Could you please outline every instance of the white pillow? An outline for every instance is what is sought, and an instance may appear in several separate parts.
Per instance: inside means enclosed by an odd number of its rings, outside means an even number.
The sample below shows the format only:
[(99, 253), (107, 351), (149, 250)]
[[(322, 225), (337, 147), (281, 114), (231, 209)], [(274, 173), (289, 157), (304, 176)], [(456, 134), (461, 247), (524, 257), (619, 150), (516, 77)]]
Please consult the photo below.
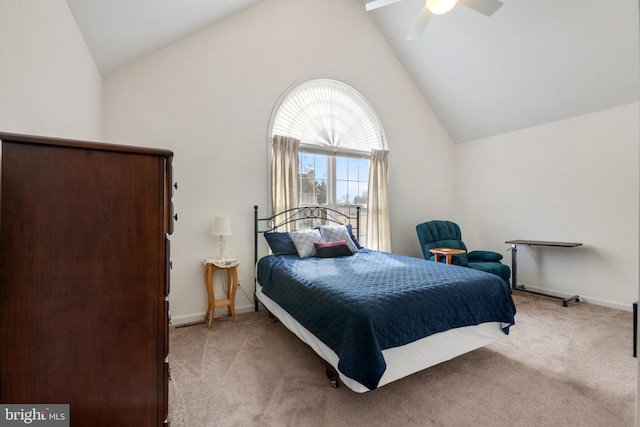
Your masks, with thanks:
[(313, 229), (314, 230), (294, 231), (289, 233), (290, 236), (297, 250), (298, 254), (301, 258), (318, 255), (314, 243), (324, 242), (323, 238), (319, 230)]
[(321, 234), (325, 241), (330, 242), (345, 240), (348, 246), (352, 253), (358, 252), (358, 248), (355, 244), (350, 235), (346, 225), (341, 225), (339, 226), (319, 226)]

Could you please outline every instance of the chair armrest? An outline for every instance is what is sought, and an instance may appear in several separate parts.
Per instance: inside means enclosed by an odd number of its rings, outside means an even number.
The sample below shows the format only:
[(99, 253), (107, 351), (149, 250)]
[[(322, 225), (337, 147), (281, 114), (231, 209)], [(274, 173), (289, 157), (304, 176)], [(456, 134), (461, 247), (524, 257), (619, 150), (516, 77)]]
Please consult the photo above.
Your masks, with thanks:
[(503, 259), (503, 255), (494, 251), (476, 250), (477, 251), (472, 251), (467, 254), (470, 262), (499, 262)]

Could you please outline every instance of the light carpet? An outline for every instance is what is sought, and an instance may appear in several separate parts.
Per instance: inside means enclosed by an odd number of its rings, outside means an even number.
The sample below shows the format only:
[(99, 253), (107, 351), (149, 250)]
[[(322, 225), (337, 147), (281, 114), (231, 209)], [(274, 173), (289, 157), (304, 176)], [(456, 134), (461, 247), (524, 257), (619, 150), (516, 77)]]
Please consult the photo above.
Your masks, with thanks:
[(169, 417), (172, 427), (283, 426), (537, 426), (634, 426), (635, 415), (637, 361), (632, 356), (632, 313), (585, 303), (570, 302), (566, 308), (557, 300), (514, 291), (517, 309), (516, 323), (507, 337), (487, 346), (364, 394), (357, 394), (345, 387), (331, 388), (322, 364), (314, 353), (279, 323), (272, 323), (265, 312), (241, 314), (236, 325), (227, 317), (215, 319), (212, 330), (202, 324), (170, 330), (170, 362), (171, 370)]

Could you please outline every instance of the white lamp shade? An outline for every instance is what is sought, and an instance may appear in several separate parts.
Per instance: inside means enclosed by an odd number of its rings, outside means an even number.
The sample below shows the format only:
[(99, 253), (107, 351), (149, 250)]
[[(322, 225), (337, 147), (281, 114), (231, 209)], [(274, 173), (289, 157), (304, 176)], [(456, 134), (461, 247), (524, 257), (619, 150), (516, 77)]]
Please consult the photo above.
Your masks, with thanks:
[(231, 234), (230, 219), (227, 217), (215, 217), (213, 223), (211, 231), (211, 235), (216, 236), (230, 236)]

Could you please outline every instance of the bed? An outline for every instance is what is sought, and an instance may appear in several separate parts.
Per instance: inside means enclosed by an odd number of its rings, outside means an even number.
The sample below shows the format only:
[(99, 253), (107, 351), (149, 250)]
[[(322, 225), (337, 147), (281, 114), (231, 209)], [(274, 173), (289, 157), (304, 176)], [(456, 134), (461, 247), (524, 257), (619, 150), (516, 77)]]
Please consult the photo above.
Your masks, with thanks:
[[(314, 350), (324, 363), (333, 386), (340, 382), (355, 392), (363, 393), (483, 346), (506, 336), (514, 323), (515, 307), (508, 286), (497, 276), (463, 267), (367, 249), (359, 245), (358, 232), (360, 227), (359, 212), (340, 212), (324, 207), (298, 208), (260, 219), (257, 205), (254, 209), (256, 274), (255, 309), (261, 304), (288, 329)], [(259, 257), (260, 234), (265, 235), (271, 254)], [(292, 228), (291, 232), (280, 231), (288, 225)]]

